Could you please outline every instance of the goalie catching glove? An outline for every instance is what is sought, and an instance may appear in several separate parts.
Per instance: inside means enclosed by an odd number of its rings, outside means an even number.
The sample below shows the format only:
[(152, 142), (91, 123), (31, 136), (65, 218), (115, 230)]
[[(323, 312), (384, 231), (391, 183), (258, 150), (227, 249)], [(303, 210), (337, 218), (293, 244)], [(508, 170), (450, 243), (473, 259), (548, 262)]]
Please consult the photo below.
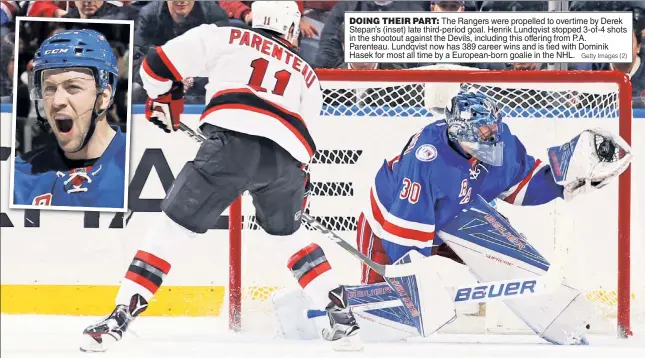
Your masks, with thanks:
[(556, 182), (564, 187), (564, 198), (567, 202), (580, 194), (604, 187), (621, 174), (628, 168), (633, 156), (630, 146), (620, 137), (601, 129), (588, 129), (561, 146), (549, 148), (548, 155), (554, 178)]
[(174, 83), (169, 92), (165, 93), (154, 99), (148, 98), (146, 102), (145, 115), (148, 120), (168, 133), (178, 130), (180, 125), (180, 116), (184, 110), (184, 89), (182, 81)]

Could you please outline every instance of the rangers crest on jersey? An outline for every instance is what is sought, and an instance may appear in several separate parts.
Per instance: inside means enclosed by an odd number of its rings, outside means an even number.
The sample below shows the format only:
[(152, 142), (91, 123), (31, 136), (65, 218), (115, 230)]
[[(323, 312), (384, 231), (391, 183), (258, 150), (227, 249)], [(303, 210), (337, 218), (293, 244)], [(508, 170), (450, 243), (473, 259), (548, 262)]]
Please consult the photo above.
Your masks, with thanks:
[(432, 161), (437, 157), (438, 153), (436, 149), (433, 145), (428, 144), (424, 144), (419, 147), (416, 151), (416, 158), (421, 161), (427, 162)]

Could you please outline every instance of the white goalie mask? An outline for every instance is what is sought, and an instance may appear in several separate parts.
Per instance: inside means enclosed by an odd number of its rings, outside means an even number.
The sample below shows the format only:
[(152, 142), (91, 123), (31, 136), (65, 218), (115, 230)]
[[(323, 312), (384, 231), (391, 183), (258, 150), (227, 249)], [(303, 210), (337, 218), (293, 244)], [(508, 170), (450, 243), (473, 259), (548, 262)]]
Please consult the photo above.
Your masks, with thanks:
[(254, 1), (251, 6), (252, 14), (252, 27), (276, 32), (296, 47), (300, 31), (299, 25), (300, 25), (301, 14), (296, 1)]

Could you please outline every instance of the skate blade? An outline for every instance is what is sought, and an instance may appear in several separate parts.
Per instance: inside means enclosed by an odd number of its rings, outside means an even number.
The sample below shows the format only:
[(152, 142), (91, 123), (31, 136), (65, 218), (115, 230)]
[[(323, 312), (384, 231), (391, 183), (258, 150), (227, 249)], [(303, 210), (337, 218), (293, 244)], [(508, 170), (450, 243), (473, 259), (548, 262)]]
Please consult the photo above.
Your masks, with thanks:
[(100, 343), (95, 339), (87, 334), (83, 334), (80, 347), (79, 346), (80, 351), (88, 353), (98, 353), (107, 351), (116, 341), (112, 335), (106, 334), (102, 335), (101, 338), (102, 342)]
[(360, 338), (359, 334), (354, 334), (354, 335), (342, 338), (338, 340), (332, 342), (332, 349), (335, 351), (363, 351), (364, 347), (361, 339)]

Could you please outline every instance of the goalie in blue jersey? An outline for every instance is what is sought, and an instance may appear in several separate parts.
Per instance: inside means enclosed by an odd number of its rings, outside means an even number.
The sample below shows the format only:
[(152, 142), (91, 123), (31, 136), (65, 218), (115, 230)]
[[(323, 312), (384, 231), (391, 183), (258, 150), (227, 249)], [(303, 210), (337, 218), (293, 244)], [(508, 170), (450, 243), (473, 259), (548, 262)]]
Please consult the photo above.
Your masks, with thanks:
[(22, 205), (91, 208), (100, 208), (115, 211), (125, 211), (125, 193), (126, 137), (119, 127), (110, 125), (105, 115), (114, 100), (119, 72), (117, 60), (110, 45), (104, 36), (97, 31), (84, 29), (65, 31), (54, 35), (44, 41), (35, 55), (29, 84), (31, 100), (42, 102), (44, 119), (36, 105), (39, 122), (49, 129), (55, 139), (51, 145), (27, 153), (15, 159), (14, 169), (13, 205)]
[[(528, 154), (520, 139), (512, 134), (495, 102), (482, 94), (463, 92), (452, 98), (445, 111), (445, 118), (428, 125), (410, 138), (398, 156), (382, 164), (370, 189), (367, 207), (359, 217), (357, 232), (357, 248), (375, 263), (387, 265), (414, 263), (415, 259), (427, 264), (413, 276), (385, 279), (362, 263), (362, 285), (347, 287), (346, 299), (363, 331), (365, 340), (394, 340), (416, 335), (429, 336), (456, 318), (455, 304), (472, 302), (476, 298), (499, 298), (540, 337), (555, 344), (587, 344), (586, 335), (594, 310), (581, 292), (567, 284), (563, 278), (554, 276), (558, 269), (549, 272), (550, 263), (488, 203), (498, 198), (514, 205), (540, 205), (558, 199), (570, 200), (583, 193), (603, 188), (627, 168), (632, 158), (630, 146), (621, 138), (602, 130), (585, 130), (568, 143), (548, 149), (549, 164)], [(480, 283), (477, 296), (470, 289), (450, 291), (457, 285), (448, 277), (441, 277), (440, 268), (445, 257), (466, 265)], [(302, 332), (313, 331), (292, 318), (296, 316), (288, 307), (298, 307), (296, 293), (273, 300), (285, 336), (302, 337)], [(551, 287), (540, 295), (507, 300), (521, 293), (510, 285), (503, 291), (499, 283), (487, 293), (484, 283), (513, 280), (517, 286), (535, 280), (548, 281)]]
[[(491, 99), (481, 94), (464, 92), (454, 96), (445, 111), (445, 119), (432, 123), (410, 138), (400, 154), (382, 165), (370, 190), (368, 207), (359, 218), (357, 240), (358, 249), (377, 263), (391, 264), (404, 259), (412, 249), (426, 255), (439, 255), (467, 265), (474, 276), (481, 282), (517, 279), (543, 275), (549, 270), (550, 263), (492, 207), (488, 203), (497, 199), (519, 206), (540, 205), (558, 199), (570, 200), (580, 194), (602, 188), (626, 169), (631, 161), (631, 149), (622, 138), (602, 130), (586, 130), (564, 145), (548, 149), (549, 164), (529, 155), (521, 141), (502, 120), (502, 113)], [(592, 310), (579, 292), (561, 282), (552, 295), (521, 300), (504, 301), (509, 308), (541, 337), (550, 342), (560, 344), (578, 344), (587, 342), (585, 336)], [(425, 333), (430, 334), (455, 317), (453, 303), (463, 296), (446, 300), (447, 320), (437, 319)], [(363, 264), (362, 284), (382, 283), (383, 278)], [(436, 313), (423, 316), (426, 321), (443, 316)], [(439, 306), (440, 299), (435, 298), (434, 305)]]

